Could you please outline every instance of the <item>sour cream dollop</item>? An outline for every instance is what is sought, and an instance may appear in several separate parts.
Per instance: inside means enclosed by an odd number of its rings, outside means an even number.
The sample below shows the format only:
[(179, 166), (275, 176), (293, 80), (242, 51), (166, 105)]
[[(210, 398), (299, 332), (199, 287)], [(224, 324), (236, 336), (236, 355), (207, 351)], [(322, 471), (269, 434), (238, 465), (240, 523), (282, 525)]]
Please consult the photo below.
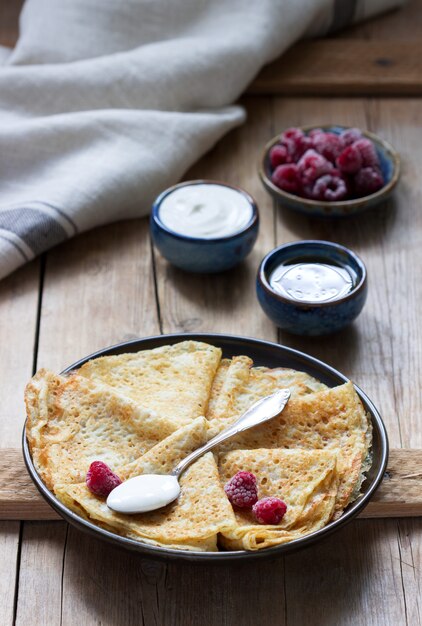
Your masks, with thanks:
[(159, 218), (165, 226), (178, 234), (207, 239), (221, 238), (232, 235), (244, 229), (252, 219), (253, 213), (252, 204), (244, 194), (237, 190), (223, 185), (202, 183), (178, 187), (164, 198), (159, 208)]
[(132, 514), (151, 511), (162, 507), (168, 504), (177, 498), (180, 493), (180, 487), (177, 478), (172, 475), (164, 475), (144, 474), (132, 478), (123, 482), (117, 487), (111, 491), (107, 499), (107, 506), (117, 512), (127, 514)]

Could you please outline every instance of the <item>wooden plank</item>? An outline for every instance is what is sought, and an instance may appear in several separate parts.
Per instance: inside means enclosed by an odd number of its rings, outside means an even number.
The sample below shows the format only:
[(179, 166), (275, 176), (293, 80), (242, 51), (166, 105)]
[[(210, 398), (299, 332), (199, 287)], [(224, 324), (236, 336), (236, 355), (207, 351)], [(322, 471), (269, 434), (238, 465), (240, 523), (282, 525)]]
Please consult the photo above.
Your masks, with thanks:
[(60, 519), (53, 509), (49, 506), (39, 493), (32, 482), (26, 469), (23, 459), (21, 450), (17, 449), (1, 449), (0, 454), (0, 520), (39, 520)]
[(19, 447), (25, 414), (23, 399), (24, 382), (32, 376), (33, 360), (33, 350), (36, 334), (39, 279), (39, 265), (37, 261), (19, 270), (4, 280), (0, 282), (0, 343), (1, 347), (0, 380), (0, 393), (1, 397), (0, 410), (0, 447)]
[[(390, 454), (387, 472), (383, 481), (373, 498), (361, 515), (362, 518), (403, 517), (415, 517), (422, 516), (422, 450), (406, 449), (392, 449)], [(39, 494), (26, 471), (20, 450), (12, 449), (2, 450), (0, 462), (0, 520), (32, 520), (61, 519)]]
[(398, 545), (403, 585), (405, 590), (406, 604), (406, 612), (407, 620), (409, 625), (418, 624), (422, 624), (422, 578), (421, 574), (422, 554), (422, 537), (420, 520), (406, 519), (399, 521), (398, 528)]
[[(0, 376), (0, 459), (4, 458), (1, 448), (9, 446), (19, 447), (24, 418), (24, 408), (22, 398), (25, 381), (32, 375), (33, 359), (33, 349), (36, 337), (39, 276), (39, 263), (35, 262), (19, 270), (0, 283), (0, 341), (1, 349)], [(12, 624), (14, 618), (15, 588), (18, 582), (19, 546), (20, 522), (15, 522), (0, 523), (0, 605), (2, 609), (2, 621), (5, 625)]]
[[(37, 367), (44, 366), (59, 371), (79, 358), (101, 347), (136, 337), (159, 332), (154, 292), (148, 224), (146, 219), (112, 225), (83, 235), (51, 251), (47, 256), (42, 304)], [(81, 535), (77, 532), (71, 533), (66, 541), (66, 524), (24, 522), (19, 592), (17, 600), (17, 623), (41, 624), (84, 623), (79, 617), (87, 611), (84, 603), (87, 596), (74, 587), (75, 581), (82, 580), (71, 565), (76, 562), (84, 571), (95, 556), (95, 541), (87, 541), (87, 551), (81, 551)], [(91, 580), (84, 579), (84, 586), (100, 599), (108, 595), (99, 578), (98, 572)], [(125, 574), (121, 582), (127, 585), (130, 579), (140, 579), (135, 569), (124, 570)], [(73, 605), (62, 615), (62, 600), (64, 596)], [(105, 555), (109, 555), (109, 547), (101, 543), (101, 550)], [(124, 614), (123, 601), (117, 603), (117, 610)], [(115, 574), (112, 564), (109, 569)]]
[[(417, 313), (422, 303), (422, 290), (416, 277), (420, 247), (418, 241), (421, 226), (420, 205), (421, 186), (416, 167), (420, 154), (416, 121), (419, 115), (420, 101), (396, 99), (371, 101), (314, 98), (310, 99), (277, 99), (274, 104), (276, 133), (289, 126), (304, 124), (319, 124), (330, 121), (370, 128), (390, 140), (401, 152), (405, 164), (402, 181), (393, 199), (380, 208), (347, 220), (318, 220), (297, 215), (278, 207), (277, 241), (281, 243), (294, 239), (316, 238), (337, 241), (360, 253), (367, 266), (370, 286), (368, 301), (362, 314), (351, 327), (333, 337), (309, 339), (280, 333), (280, 341), (321, 358), (339, 369), (360, 385), (379, 408), (386, 424), (392, 446), (421, 447), (422, 434), (418, 416), (420, 412), (420, 395), (411, 391), (421, 376), (420, 347), (422, 341)], [(402, 532), (402, 522), (388, 521), (385, 525), (369, 520), (360, 522), (378, 551), (376, 560), (362, 542), (354, 542), (353, 571), (372, 571), (370, 588), (376, 604), (385, 596), (382, 612), (396, 615), (397, 606), (410, 607), (415, 602), (405, 584), (404, 565), (397, 550)], [(355, 576), (347, 583), (344, 579), (335, 589), (337, 611), (342, 606), (348, 621), (350, 615), (366, 614), (366, 595), (361, 596), (361, 577)], [(287, 602), (294, 623), (308, 623), (310, 612), (303, 602), (304, 588), (300, 585), (295, 589), (288, 587)], [(334, 599), (328, 587), (323, 587), (319, 602), (311, 602), (320, 617), (313, 623), (323, 623), (320, 610), (329, 609)], [(412, 553), (419, 554), (422, 540), (422, 521), (414, 519), (413, 525), (414, 532), (410, 540)], [(299, 558), (286, 561), (286, 579), (308, 563), (306, 558), (301, 562)], [(371, 624), (396, 624), (394, 619), (386, 620), (372, 611), (367, 622)], [(349, 583), (349, 591), (357, 602), (351, 604), (344, 591)], [(397, 587), (396, 597), (390, 596), (391, 586)], [(414, 564), (417, 569), (422, 566), (420, 560)], [(324, 553), (334, 567), (329, 553)]]
[[(418, 13), (411, 7), (407, 14), (404, 10), (394, 14), (396, 18), (400, 15), (400, 24), (407, 24), (407, 32), (402, 28), (397, 30), (396, 39), (391, 38), (394, 28), (390, 15), (387, 28), (379, 26), (379, 32), (383, 39), (374, 39), (377, 30), (375, 25), (371, 24), (347, 31), (338, 38), (316, 40), (300, 42), (274, 62), (263, 69), (247, 90), (250, 95), (277, 94), (300, 95), (310, 94), (321, 95), (370, 95), (420, 95), (422, 91), (422, 48), (415, 25), (408, 31)], [(18, 31), (18, 18), (22, 3), (21, 0), (10, 0), (0, 6), (0, 45), (12, 47), (17, 39)], [(364, 34), (366, 38), (358, 39), (355, 30)], [(388, 39), (384, 39), (386, 32), (391, 35)], [(369, 33), (373, 36), (367, 39)]]
[(16, 581), (16, 576), (18, 560), (19, 534), (19, 524), (15, 522), (0, 522), (0, 593), (1, 621), (5, 626), (13, 624), (14, 612), (14, 601)]
[[(401, 446), (400, 426), (393, 388), (396, 375), (394, 365), (390, 325), (385, 304), (385, 285), (392, 279), (386, 272), (389, 254), (387, 241), (391, 241), (391, 230), (396, 223), (393, 216), (394, 206), (390, 205), (347, 220), (325, 220), (307, 218), (279, 206), (277, 213), (277, 240), (279, 244), (296, 239), (318, 239), (335, 241), (348, 247), (360, 254), (367, 266), (370, 286), (368, 300), (361, 315), (352, 326), (333, 337), (309, 338), (280, 333), (279, 337), (281, 342), (320, 358), (343, 372), (365, 391), (380, 411), (386, 424), (392, 448)], [(372, 120), (372, 112), (366, 101), (341, 99), (276, 99), (275, 104), (275, 128), (277, 133), (291, 125), (320, 124), (325, 120), (366, 128)], [(408, 447), (422, 447), (422, 444), (408, 443)], [(387, 140), (390, 136), (385, 128), (382, 133)], [(408, 104), (401, 100), (405, 109)]]
[(12, 48), (15, 44), (18, 37), (18, 22), (19, 16), (24, 0), (3, 0), (0, 4), (0, 45)]
[(159, 332), (158, 319), (155, 307), (154, 291), (147, 220), (114, 224), (88, 233), (73, 240), (50, 253), (47, 258), (43, 298), (42, 303), (38, 361), (37, 368), (45, 367), (58, 371), (87, 354), (109, 345)]
[(419, 622), (406, 621), (406, 606), (401, 569), (400, 552), (397, 540), (397, 525), (395, 521), (378, 520), (377, 522), (361, 521), (351, 525), (321, 543), (286, 557), (286, 578), (287, 618), (288, 624), (311, 624), (315, 626), (337, 625), (346, 626), (354, 626), (358, 624), (364, 626), (405, 626), (417, 626)]
[(370, 286), (368, 300), (361, 315), (350, 328), (331, 338), (315, 338), (295, 337), (286, 333), (280, 334), (280, 339), (289, 345), (323, 359), (349, 376), (362, 387), (379, 409), (387, 426), (391, 447), (422, 447), (422, 432), (419, 421), (420, 398), (418, 393), (408, 392), (422, 376), (422, 362), (420, 356), (421, 335), (417, 312), (422, 305), (422, 286), (418, 278), (420, 247), (422, 189), (417, 164), (422, 154), (417, 129), (420, 112), (420, 101), (416, 99), (392, 99), (381, 103), (376, 100), (366, 102), (364, 108), (358, 100), (322, 99), (280, 99), (275, 102), (275, 128), (277, 133), (290, 125), (319, 124), (329, 120), (370, 128), (392, 142), (401, 153), (404, 164), (401, 181), (392, 200), (377, 209), (346, 220), (322, 220), (307, 218), (278, 206), (277, 239), (280, 244), (289, 240), (313, 238), (336, 241), (356, 251), (367, 265)]
[(301, 42), (293, 47), (275, 62), (264, 68), (248, 88), (247, 92), (251, 95), (281, 94), (286, 95), (372, 95), (383, 96), (400, 95), (413, 96), (422, 94), (422, 44), (420, 40), (375, 41), (370, 41), (340, 39), (325, 39)]
[(243, 187), (255, 198), (260, 210), (260, 233), (253, 251), (241, 265), (234, 269), (217, 275), (202, 276), (181, 271), (169, 265), (158, 252), (154, 251), (163, 332), (205, 332), (209, 331), (241, 334), (270, 339), (276, 339), (276, 332), (270, 321), (264, 317), (255, 305), (255, 285), (256, 269), (262, 256), (274, 246), (273, 206), (256, 175), (257, 147), (263, 146), (272, 134), (271, 107), (268, 101), (245, 99), (243, 103), (247, 107), (248, 121), (247, 125), (230, 133), (196, 166), (187, 173), (185, 180), (201, 178), (220, 180)]
[(412, 39), (416, 39), (420, 37), (422, 26), (422, 0), (407, 0), (401, 8), (389, 11), (349, 28), (343, 32), (339, 32), (335, 37), (339, 38), (343, 37), (347, 38), (379, 40)]
[(64, 522), (58, 523), (51, 523), (25, 522), (23, 531), (19, 584), (19, 591), (16, 615), (16, 625), (26, 626), (29, 624), (55, 626), (61, 625), (61, 578), (66, 542), (67, 526)]

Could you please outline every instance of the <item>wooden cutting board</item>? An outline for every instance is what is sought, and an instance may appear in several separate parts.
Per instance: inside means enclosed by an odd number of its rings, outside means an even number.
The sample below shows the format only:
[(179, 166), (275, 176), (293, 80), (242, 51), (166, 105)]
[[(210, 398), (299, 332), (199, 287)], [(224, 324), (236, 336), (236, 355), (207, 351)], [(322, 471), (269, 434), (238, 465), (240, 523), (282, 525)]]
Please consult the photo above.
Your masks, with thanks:
[[(369, 504), (361, 514), (360, 518), (407, 517), (422, 516), (422, 450), (412, 449), (392, 449), (390, 453), (388, 467), (382, 483)], [(0, 520), (48, 520), (61, 519), (39, 494), (32, 482), (25, 467), (21, 451), (16, 449), (2, 449), (0, 453)]]

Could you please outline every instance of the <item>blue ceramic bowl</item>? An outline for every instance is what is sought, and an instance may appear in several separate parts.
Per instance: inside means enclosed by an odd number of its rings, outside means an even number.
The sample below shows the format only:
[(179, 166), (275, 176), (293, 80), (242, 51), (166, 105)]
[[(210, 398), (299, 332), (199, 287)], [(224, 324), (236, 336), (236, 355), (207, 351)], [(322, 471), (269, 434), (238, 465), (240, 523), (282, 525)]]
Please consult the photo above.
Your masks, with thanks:
[[(170, 188), (163, 192), (155, 201), (152, 208), (150, 223), (151, 232), (154, 243), (163, 256), (173, 265), (186, 271), (198, 273), (215, 273), (230, 269), (239, 263), (247, 256), (254, 246), (259, 231), (259, 215), (258, 208), (253, 198), (241, 188), (217, 181), (207, 180), (195, 180), (181, 183)], [(160, 206), (163, 200), (176, 189), (190, 185), (203, 184), (222, 185), (235, 190), (242, 194), (252, 206), (252, 216), (248, 224), (241, 230), (232, 235), (211, 239), (187, 236), (173, 231), (163, 224), (160, 218)]]
[[(273, 138), (264, 148), (259, 166), (259, 176), (265, 188), (281, 205), (293, 210), (309, 215), (329, 217), (342, 217), (358, 213), (375, 206), (388, 198), (399, 180), (400, 172), (400, 158), (398, 154), (390, 144), (369, 131), (361, 131), (362, 135), (370, 139), (375, 145), (380, 162), (381, 169), (385, 183), (381, 189), (374, 193), (363, 197), (335, 202), (320, 201), (303, 198), (280, 189), (271, 180), (271, 169), (269, 157), (269, 153), (272, 147), (279, 142), (280, 134)], [(306, 134), (315, 128), (321, 128), (332, 133), (339, 134), (345, 129), (350, 127), (330, 125), (326, 126), (313, 126), (301, 127)]]
[[(352, 251), (340, 245), (324, 241), (310, 240), (288, 243), (270, 251), (260, 264), (257, 277), (257, 296), (262, 309), (274, 323), (282, 329), (298, 335), (316, 336), (336, 332), (348, 325), (358, 316), (364, 305), (367, 295), (367, 275), (365, 266), (361, 259)], [(274, 290), (270, 284), (270, 277), (273, 271), (281, 264), (292, 264), (300, 262), (327, 263), (346, 270), (353, 280), (353, 287), (347, 294), (335, 300), (322, 302), (297, 301), (284, 296)]]

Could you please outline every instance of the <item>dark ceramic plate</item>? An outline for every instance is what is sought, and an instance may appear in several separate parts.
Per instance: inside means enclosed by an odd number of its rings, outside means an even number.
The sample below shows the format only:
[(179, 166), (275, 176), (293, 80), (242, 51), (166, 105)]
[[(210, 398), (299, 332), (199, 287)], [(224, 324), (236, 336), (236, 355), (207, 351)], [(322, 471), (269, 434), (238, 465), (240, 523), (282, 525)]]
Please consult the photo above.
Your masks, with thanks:
[[(329, 524), (320, 530), (286, 544), (254, 552), (240, 551), (230, 551), (214, 553), (191, 552), (147, 545), (107, 531), (83, 519), (67, 508), (49, 491), (40, 478), (32, 462), (24, 430), (23, 441), (23, 450), (25, 462), (30, 475), (41, 494), (52, 507), (66, 520), (77, 528), (111, 543), (153, 558), (206, 563), (222, 563), (243, 561), (262, 558), (277, 557), (311, 544), (328, 535), (348, 523), (364, 508), (379, 485), (385, 472), (388, 454), (388, 442), (385, 427), (378, 411), (366, 395), (356, 386), (356, 390), (371, 418), (373, 429), (373, 461), (372, 466), (362, 487), (363, 494), (347, 508), (341, 518)], [(331, 388), (347, 381), (347, 377), (321, 361), (298, 351), (273, 343), (246, 337), (214, 334), (174, 334), (146, 338), (116, 345), (90, 355), (67, 368), (64, 373), (77, 368), (90, 359), (103, 356), (154, 348), (187, 340), (203, 341), (222, 348), (224, 357), (246, 354), (254, 360), (255, 365), (272, 367), (287, 367), (307, 372)]]

